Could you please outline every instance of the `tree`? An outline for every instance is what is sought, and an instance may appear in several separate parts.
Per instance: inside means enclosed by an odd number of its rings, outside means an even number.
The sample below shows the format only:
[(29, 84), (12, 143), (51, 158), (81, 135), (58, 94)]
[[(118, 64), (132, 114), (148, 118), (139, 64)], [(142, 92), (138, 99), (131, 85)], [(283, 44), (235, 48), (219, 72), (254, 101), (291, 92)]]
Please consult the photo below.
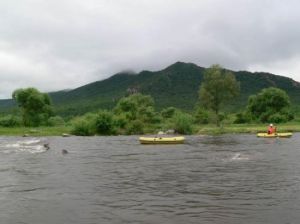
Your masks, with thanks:
[(240, 84), (236, 81), (235, 77), (231, 72), (224, 70), (221, 66), (217, 65), (213, 65), (204, 72), (204, 78), (200, 87), (199, 94), (200, 101), (203, 106), (214, 111), (216, 115), (216, 123), (218, 127), (219, 125), (220, 121), (219, 114), (222, 105), (238, 95), (240, 90)]
[(143, 134), (145, 125), (147, 124), (147, 128), (153, 124), (159, 122), (159, 117), (154, 108), (154, 101), (152, 97), (138, 93), (120, 99), (119, 101), (114, 109), (114, 114), (116, 118), (116, 123), (121, 124), (120, 129), (122, 124), (122, 126), (125, 130), (126, 134)]
[(114, 109), (115, 114), (118, 115), (122, 114), (125, 115), (125, 116), (128, 121), (139, 120), (146, 123), (152, 123), (155, 118), (154, 102), (152, 97), (138, 93), (139, 94), (133, 94), (127, 97), (122, 98), (117, 104), (115, 108)]
[(22, 120), (24, 125), (27, 126), (38, 126), (42, 124), (42, 123), (46, 123), (48, 119), (52, 114), (52, 110), (50, 98), (48, 94), (39, 92), (37, 89), (33, 88), (27, 88), (25, 89), (18, 89), (13, 92), (12, 96), (14, 100), (16, 100), (17, 103), (21, 110)]
[(170, 126), (174, 129), (176, 133), (185, 134), (191, 134), (192, 132), (193, 118), (192, 116), (188, 114), (183, 112), (177, 111), (172, 118), (172, 126)]
[(105, 135), (109, 135), (113, 133), (114, 131), (113, 119), (113, 115), (111, 112), (104, 110), (100, 110), (97, 114), (95, 120), (95, 125), (96, 131), (98, 134)]
[(88, 113), (86, 115), (79, 117), (75, 117), (72, 121), (72, 126), (71, 133), (75, 135), (82, 136), (91, 136), (95, 134), (96, 133), (95, 129), (94, 124), (95, 115), (90, 115), (92, 114)]
[(168, 108), (164, 108), (161, 112), (161, 116), (165, 119), (172, 118), (177, 111), (179, 111), (177, 108), (173, 107), (166, 107)]
[(246, 112), (250, 114), (250, 115), (253, 120), (257, 120), (263, 122), (277, 122), (275, 123), (285, 122), (293, 119), (293, 115), (290, 109), (290, 101), (289, 97), (285, 91), (278, 88), (270, 87), (271, 88), (266, 88), (256, 95), (249, 96)]

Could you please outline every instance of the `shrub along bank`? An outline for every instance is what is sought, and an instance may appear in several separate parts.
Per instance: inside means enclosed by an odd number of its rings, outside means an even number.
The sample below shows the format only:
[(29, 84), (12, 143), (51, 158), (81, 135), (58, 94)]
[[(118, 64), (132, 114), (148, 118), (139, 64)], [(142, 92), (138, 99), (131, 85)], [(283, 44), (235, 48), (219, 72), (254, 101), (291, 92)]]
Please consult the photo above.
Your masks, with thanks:
[[(25, 134), (34, 135), (60, 135), (63, 133), (70, 133), (74, 135), (86, 136), (101, 135), (123, 135), (146, 134), (155, 134), (161, 131), (166, 131), (170, 129), (174, 130), (177, 134), (211, 134), (234, 133), (255, 133), (259, 131), (266, 131), (267, 122), (262, 122), (258, 119), (250, 119), (255, 117), (252, 113), (251, 117), (247, 107), (245, 112), (235, 114), (219, 113), (217, 118), (220, 122), (220, 127), (216, 127), (215, 123), (217, 115), (212, 111), (206, 109), (202, 106), (198, 106), (193, 114), (190, 114), (173, 107), (166, 108), (159, 112), (155, 111), (152, 97), (139, 94), (134, 94), (121, 99), (113, 110), (100, 110), (94, 113), (88, 113), (82, 116), (75, 117), (66, 122), (62, 117), (57, 116), (53, 116), (48, 119), (43, 127), (23, 127), (21, 116), (13, 115), (7, 115), (0, 117), (0, 134), (13, 135), (21, 135)], [(297, 118), (287, 123), (278, 124), (278, 131), (299, 131), (300, 122)], [(246, 119), (239, 114), (247, 114), (248, 118)], [(282, 111), (285, 113), (289, 110), (286, 106)]]
[[(248, 100), (248, 104), (245, 109), (236, 113), (226, 113), (223, 109), (224, 104), (238, 94), (239, 89), (239, 85), (232, 74), (227, 74), (220, 66), (213, 66), (207, 73), (203, 82), (199, 89), (199, 101), (193, 113), (187, 113), (174, 107), (165, 108), (160, 112), (155, 110), (153, 97), (137, 93), (121, 98), (112, 110), (101, 110), (72, 118), (66, 122), (63, 118), (55, 115), (52, 110), (50, 98), (46, 95), (33, 88), (21, 89), (17, 90), (12, 94), (19, 106), (20, 111), (12, 115), (5, 115), (0, 118), (0, 124), (3, 132), (19, 133), (32, 130), (32, 128), (43, 130), (48, 130), (49, 134), (42, 131), (36, 132), (48, 135), (60, 132), (70, 132), (71, 134), (83, 136), (102, 135), (118, 135), (155, 134), (159, 131), (165, 131), (171, 129), (176, 133), (181, 134), (206, 134), (237, 133), (265, 131), (267, 123), (285, 123), (279, 127), (286, 127), (281, 131), (298, 131), (297, 123), (297, 117), (291, 108), (291, 104), (288, 96), (283, 90), (271, 87), (263, 90), (256, 95), (250, 96)], [(220, 97), (220, 92), (211, 90), (219, 90), (222, 86), (222, 97)], [(295, 120), (296, 122), (292, 123), (286, 123)], [(48, 127), (40, 129), (39, 126)], [(219, 80), (227, 80), (226, 83)], [(29, 128), (25, 130), (25, 126)]]

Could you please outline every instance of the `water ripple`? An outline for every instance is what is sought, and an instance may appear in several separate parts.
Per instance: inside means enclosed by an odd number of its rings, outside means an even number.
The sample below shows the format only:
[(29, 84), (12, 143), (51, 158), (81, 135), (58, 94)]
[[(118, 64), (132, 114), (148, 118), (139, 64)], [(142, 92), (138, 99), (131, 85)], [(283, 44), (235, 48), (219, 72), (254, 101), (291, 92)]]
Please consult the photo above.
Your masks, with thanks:
[[(178, 145), (140, 145), (136, 136), (92, 137), (69, 137), (30, 138), (0, 137), (0, 179), (1, 219), (10, 220), (4, 223), (41, 223), (45, 224), (60, 223), (84, 224), (95, 223), (192, 223), (297, 223), (300, 218), (299, 212), (300, 202), (300, 141), (296, 133), (291, 139), (274, 141), (259, 139), (252, 135), (196, 136), (186, 136), (186, 144)], [(44, 143), (49, 143), (51, 149), (45, 150)], [(64, 149), (70, 151), (66, 156), (60, 152)]]

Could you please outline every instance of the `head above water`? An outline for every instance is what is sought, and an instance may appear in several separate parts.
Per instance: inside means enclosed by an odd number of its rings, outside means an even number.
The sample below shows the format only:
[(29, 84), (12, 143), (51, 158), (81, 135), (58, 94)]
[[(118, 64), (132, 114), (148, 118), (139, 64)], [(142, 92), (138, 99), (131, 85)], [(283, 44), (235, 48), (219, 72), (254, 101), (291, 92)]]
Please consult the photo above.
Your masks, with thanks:
[(45, 150), (49, 150), (50, 148), (49, 144), (47, 143), (46, 142), (43, 146), (47, 149)]

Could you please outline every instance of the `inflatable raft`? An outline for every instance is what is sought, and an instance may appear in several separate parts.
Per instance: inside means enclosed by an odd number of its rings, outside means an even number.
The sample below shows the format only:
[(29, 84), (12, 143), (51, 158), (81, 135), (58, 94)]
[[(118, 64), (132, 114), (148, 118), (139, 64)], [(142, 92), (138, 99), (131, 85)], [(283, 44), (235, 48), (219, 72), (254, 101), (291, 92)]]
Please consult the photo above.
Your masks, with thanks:
[(288, 132), (284, 133), (275, 133), (271, 134), (263, 133), (257, 133), (257, 137), (271, 138), (278, 137), (291, 137), (292, 135), (292, 133), (291, 132)]
[(185, 138), (181, 136), (178, 136), (174, 137), (140, 137), (139, 140), (141, 144), (180, 144), (184, 143)]

